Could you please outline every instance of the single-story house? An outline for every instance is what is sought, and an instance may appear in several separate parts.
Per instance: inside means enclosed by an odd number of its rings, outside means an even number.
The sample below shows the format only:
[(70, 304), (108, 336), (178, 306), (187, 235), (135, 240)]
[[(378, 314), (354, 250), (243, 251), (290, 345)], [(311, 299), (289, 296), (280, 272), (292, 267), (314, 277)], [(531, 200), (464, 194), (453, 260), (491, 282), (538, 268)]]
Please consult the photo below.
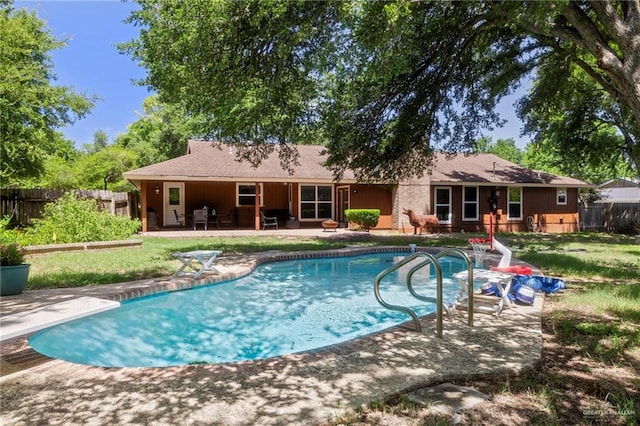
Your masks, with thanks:
[(440, 232), (463, 231), (488, 232), (492, 211), (495, 231), (522, 231), (533, 228), (547, 232), (572, 232), (578, 230), (578, 188), (591, 186), (580, 180), (529, 170), (491, 154), (461, 155), (450, 158), (439, 154), (429, 175), (400, 182), (375, 184), (359, 182), (347, 171), (340, 181), (335, 181), (331, 172), (324, 165), (323, 146), (297, 145), (300, 157), (291, 174), (281, 166), (277, 151), (265, 159), (257, 169), (245, 161), (236, 161), (236, 147), (216, 142), (191, 140), (185, 155), (124, 173), (124, 177), (133, 183), (141, 192), (141, 214), (143, 230), (181, 226), (183, 216), (189, 226), (189, 216), (206, 206), (218, 216), (231, 215), (230, 227), (260, 229), (260, 213), (278, 217), (280, 226), (299, 227), (319, 227), (324, 220), (332, 219), (346, 226), (344, 211), (348, 209), (380, 209), (380, 218), (376, 228), (413, 232), (403, 208), (411, 209), (420, 214), (436, 214), (440, 221)]

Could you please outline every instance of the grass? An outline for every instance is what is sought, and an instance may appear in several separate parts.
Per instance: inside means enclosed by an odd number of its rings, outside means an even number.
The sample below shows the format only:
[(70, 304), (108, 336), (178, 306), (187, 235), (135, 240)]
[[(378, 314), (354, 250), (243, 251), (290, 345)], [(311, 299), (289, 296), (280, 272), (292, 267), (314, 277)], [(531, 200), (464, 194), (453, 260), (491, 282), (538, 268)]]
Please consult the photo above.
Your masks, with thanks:
[[(304, 237), (236, 237), (222, 238), (218, 237), (178, 238), (142, 237), (143, 243), (141, 247), (75, 252), (58, 252), (30, 256), (28, 260), (31, 265), (28, 289), (37, 289), (86, 286), (124, 282), (170, 275), (177, 269), (180, 263), (170, 255), (174, 252), (207, 249), (223, 250), (225, 256), (246, 254), (273, 250), (290, 251), (325, 250), (357, 245), (365, 246), (376, 245), (406, 245), (412, 243), (424, 244), (425, 238), (409, 236), (377, 236), (364, 232), (359, 239), (351, 240)], [(443, 235), (442, 237), (428, 240), (431, 245), (465, 246), (468, 237)]]
[[(538, 368), (516, 376), (483, 378), (458, 382), (489, 394), (492, 402), (485, 407), (463, 413), (465, 424), (586, 424), (599, 423), (633, 425), (640, 416), (640, 247), (628, 236), (590, 233), (554, 235), (523, 233), (498, 235), (497, 239), (513, 250), (515, 257), (535, 265), (547, 275), (563, 277), (568, 287), (565, 293), (547, 296), (542, 318), (543, 346), (542, 362)], [(95, 252), (45, 254), (31, 257), (30, 288), (74, 287), (118, 282), (169, 275), (180, 265), (171, 255), (173, 251), (220, 248), (227, 255), (238, 255), (271, 250), (293, 251), (330, 249), (358, 245), (403, 245), (411, 244), (468, 248), (467, 239), (478, 235), (466, 234), (450, 234), (426, 238), (403, 235), (382, 237), (371, 232), (356, 240), (301, 238), (258, 237), (169, 239), (145, 237), (140, 248), (124, 248)], [(329, 424), (452, 424), (452, 419), (414, 404), (400, 394), (385, 401), (374, 400), (367, 408), (345, 412)]]

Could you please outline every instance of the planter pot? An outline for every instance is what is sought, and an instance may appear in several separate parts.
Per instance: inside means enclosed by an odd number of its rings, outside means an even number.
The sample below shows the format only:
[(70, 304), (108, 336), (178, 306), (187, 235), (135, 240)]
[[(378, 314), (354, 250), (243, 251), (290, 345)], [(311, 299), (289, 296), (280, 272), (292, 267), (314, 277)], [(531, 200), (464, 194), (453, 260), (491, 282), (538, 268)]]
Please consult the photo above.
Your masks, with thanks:
[(22, 265), (8, 266), (0, 266), (0, 296), (16, 295), (22, 293), (26, 286), (29, 272), (30, 264), (20, 264)]

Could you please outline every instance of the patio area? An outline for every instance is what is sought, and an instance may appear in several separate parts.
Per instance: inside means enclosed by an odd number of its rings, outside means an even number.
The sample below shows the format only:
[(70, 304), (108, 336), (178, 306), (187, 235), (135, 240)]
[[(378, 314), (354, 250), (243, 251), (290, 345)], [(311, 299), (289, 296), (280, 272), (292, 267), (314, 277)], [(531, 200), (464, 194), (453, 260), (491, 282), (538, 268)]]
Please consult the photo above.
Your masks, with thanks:
[[(422, 318), (423, 332), (418, 334), (409, 323), (344, 343), (312, 351), (258, 361), (162, 368), (102, 368), (79, 365), (46, 358), (30, 349), (25, 336), (5, 340), (0, 348), (2, 400), (0, 406), (0, 421), (4, 424), (212, 424), (236, 425), (321, 424), (349, 409), (405, 391), (474, 375), (515, 373), (534, 366), (540, 360), (542, 347), (541, 324), (542, 297), (537, 297), (534, 306), (520, 306), (503, 312), (499, 321), (492, 315), (475, 314), (475, 327), (467, 326), (466, 311), (456, 311), (453, 321), (445, 321), (443, 338), (435, 337), (435, 321), (430, 317)], [(182, 288), (193, 285), (192, 278), (182, 278), (176, 282), (159, 279), (83, 288), (30, 291), (0, 300), (2, 317), (81, 297), (120, 300), (156, 292), (170, 284)], [(243, 275), (255, 265), (256, 258), (235, 259), (222, 257), (216, 264), (221, 280)]]

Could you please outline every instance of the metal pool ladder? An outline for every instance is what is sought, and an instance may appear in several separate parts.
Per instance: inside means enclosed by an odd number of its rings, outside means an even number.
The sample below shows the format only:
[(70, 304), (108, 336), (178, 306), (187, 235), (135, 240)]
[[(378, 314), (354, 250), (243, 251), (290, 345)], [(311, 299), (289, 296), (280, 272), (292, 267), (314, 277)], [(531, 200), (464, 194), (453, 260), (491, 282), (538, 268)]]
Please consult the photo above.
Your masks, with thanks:
[[(377, 300), (381, 305), (388, 309), (403, 312), (412, 317), (417, 332), (421, 332), (422, 328), (418, 317), (413, 310), (405, 306), (393, 305), (384, 301), (380, 294), (379, 286), (383, 278), (405, 265), (417, 259), (423, 259), (410, 269), (407, 275), (407, 288), (412, 295), (419, 300), (436, 304), (436, 333), (437, 337), (442, 337), (443, 332), (442, 319), (445, 308), (450, 318), (452, 314), (449, 307), (444, 305), (443, 296), (442, 271), (439, 259), (447, 255), (460, 257), (467, 262), (468, 276), (467, 284), (468, 288), (468, 325), (473, 327), (473, 269), (472, 262), (468, 255), (462, 250), (457, 248), (448, 248), (434, 255), (424, 252), (418, 252), (411, 255), (381, 272), (376, 277), (374, 283), (374, 293)], [(436, 298), (428, 297), (417, 294), (413, 288), (412, 283), (412, 278), (415, 272), (429, 265), (433, 265), (436, 269), (436, 277), (437, 281)]]

